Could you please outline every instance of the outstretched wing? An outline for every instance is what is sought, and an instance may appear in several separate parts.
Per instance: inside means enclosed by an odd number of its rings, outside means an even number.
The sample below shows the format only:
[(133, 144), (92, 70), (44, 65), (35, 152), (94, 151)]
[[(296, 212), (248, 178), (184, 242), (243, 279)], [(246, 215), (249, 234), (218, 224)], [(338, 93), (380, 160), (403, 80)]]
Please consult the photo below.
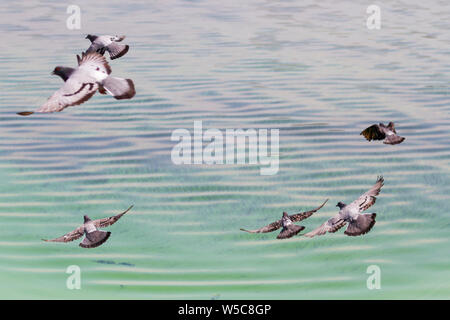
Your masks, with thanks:
[(383, 140), (385, 137), (385, 133), (380, 129), (379, 125), (375, 124), (367, 128), (360, 133), (360, 135), (363, 135), (368, 141), (375, 140)]
[(79, 105), (90, 99), (95, 93), (98, 87), (98, 84), (94, 82), (83, 82), (83, 80), (78, 77), (70, 77), (59, 90), (56, 91), (36, 112), (48, 113), (51, 112), (57, 112), (61, 111), (67, 107), (72, 106)]
[(347, 206), (354, 208), (357, 208), (359, 212), (361, 212), (367, 209), (373, 205), (376, 201), (376, 197), (380, 192), (381, 189), (384, 184), (384, 179), (381, 175), (377, 180), (373, 187)]
[(80, 227), (58, 238), (52, 239), (51, 240), (43, 239), (41, 240), (48, 242), (69, 242), (78, 239), (83, 236), (84, 232), (84, 226), (80, 226)]
[(314, 209), (310, 211), (294, 214), (290, 215), (289, 217), (292, 222), (297, 222), (305, 219), (309, 217), (314, 213), (321, 209), (326, 203), (328, 200), (327, 198), (324, 203), (315, 209)]
[(124, 45), (116, 42), (113, 42), (106, 46), (106, 50), (109, 52), (111, 60), (116, 59), (121, 57), (127, 53), (129, 49), (129, 47), (128, 45)]
[(281, 219), (280, 220), (273, 222), (268, 225), (258, 229), (250, 230), (244, 229), (242, 228), (239, 230), (244, 231), (250, 233), (265, 233), (272, 232), (279, 229), (282, 226)]
[(93, 42), (86, 51), (86, 53), (97, 52), (103, 55), (105, 51), (105, 49), (103, 45), (101, 43)]
[(86, 53), (83, 52), (81, 58), (77, 54), (77, 58), (78, 64), (80, 69), (85, 70), (89, 73), (96, 71), (101, 72), (107, 75), (111, 74), (111, 68), (108, 63), (105, 57), (100, 54), (96, 52), (92, 52)]
[(121, 217), (133, 208), (133, 205), (128, 208), (128, 209), (121, 213), (117, 215), (106, 218), (95, 220), (93, 221), (94, 225), (98, 228), (104, 228), (113, 224), (118, 221)]
[(336, 215), (328, 220), (320, 226), (314, 230), (308, 233), (304, 234), (304, 236), (309, 237), (311, 237), (323, 235), (328, 232), (333, 233), (337, 231), (341, 228), (346, 224), (346, 221), (341, 218), (340, 214), (336, 214)]

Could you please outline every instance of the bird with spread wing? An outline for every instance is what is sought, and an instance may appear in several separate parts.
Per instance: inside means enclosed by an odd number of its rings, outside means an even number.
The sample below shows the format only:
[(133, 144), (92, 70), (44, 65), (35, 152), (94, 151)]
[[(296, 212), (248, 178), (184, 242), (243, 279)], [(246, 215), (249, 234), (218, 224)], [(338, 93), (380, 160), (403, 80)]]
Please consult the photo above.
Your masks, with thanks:
[(384, 178), (380, 176), (372, 188), (360, 196), (359, 198), (348, 205), (347, 205), (339, 201), (337, 205), (340, 209), (339, 213), (328, 220), (316, 229), (303, 235), (307, 237), (311, 237), (323, 235), (328, 232), (333, 233), (337, 231), (348, 223), (348, 227), (344, 233), (349, 236), (357, 236), (365, 234), (371, 230), (375, 223), (376, 213), (365, 214), (361, 213), (376, 203), (376, 196), (379, 195), (381, 189), (384, 184)]
[[(97, 90), (102, 94), (108, 93), (116, 99), (131, 99), (136, 93), (133, 81), (130, 79), (124, 79), (110, 76), (111, 72), (111, 68), (105, 58), (101, 55), (95, 52), (83, 53), (80, 58), (77, 54), (78, 68), (72, 68), (57, 66), (52, 73), (59, 76), (64, 80), (63, 86), (59, 89), (39, 108), (34, 112), (43, 113), (59, 112), (68, 107), (79, 105), (87, 101), (95, 94)], [(18, 113), (19, 115), (26, 116), (35, 113), (27, 111)]]
[(323, 204), (313, 210), (289, 215), (284, 211), (282, 218), (265, 226), (258, 229), (253, 230), (249, 230), (241, 228), (240, 230), (250, 233), (266, 233), (275, 231), (282, 228), (282, 230), (276, 239), (284, 239), (289, 238), (297, 234), (306, 227), (293, 224), (295, 222), (301, 221), (309, 217), (314, 213), (321, 209), (325, 205), (328, 200), (327, 198)]
[(103, 55), (107, 50), (109, 54), (111, 59), (111, 60), (116, 59), (121, 57), (127, 53), (129, 49), (129, 45), (119, 44), (125, 37), (124, 35), (120, 36), (115, 36), (105, 35), (99, 36), (88, 34), (85, 39), (90, 39), (91, 43), (90, 47), (86, 51), (87, 53), (92, 52), (97, 52)]
[(399, 144), (405, 140), (405, 138), (397, 135), (394, 123), (390, 121), (387, 126), (382, 123), (372, 125), (361, 132), (360, 135), (363, 135), (368, 141), (375, 140), (384, 140), (383, 143), (392, 145)]
[(95, 220), (91, 220), (86, 214), (84, 217), (84, 221), (83, 225), (68, 233), (60, 237), (51, 240), (43, 239), (41, 240), (48, 242), (68, 242), (73, 241), (80, 238), (85, 234), (85, 239), (78, 245), (84, 248), (94, 248), (99, 246), (105, 242), (110, 236), (111, 232), (102, 231), (98, 228), (104, 228), (109, 226), (113, 224), (118, 221), (121, 217), (133, 208), (133, 204), (125, 211), (117, 215), (105, 218)]

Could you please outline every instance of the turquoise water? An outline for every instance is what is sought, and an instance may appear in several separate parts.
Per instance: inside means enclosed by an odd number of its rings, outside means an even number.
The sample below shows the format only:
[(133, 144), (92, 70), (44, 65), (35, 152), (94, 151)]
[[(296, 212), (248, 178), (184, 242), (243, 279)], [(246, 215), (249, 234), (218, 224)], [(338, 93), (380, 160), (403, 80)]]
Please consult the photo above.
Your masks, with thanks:
[[(81, 1), (81, 30), (66, 29), (66, 5), (55, 1), (28, 1), (16, 4), (0, 3), (2, 37), (0, 66), (0, 298), (243, 299), (256, 298), (279, 299), (404, 299), (450, 298), (449, 243), (450, 83), (450, 6), (446, 1), (377, 3), (381, 8), (381, 30), (366, 29), (367, 2), (297, 1), (232, 1), (163, 1), (151, 4), (143, 1)], [(14, 113), (37, 108), (63, 83), (50, 73), (56, 65), (75, 66), (75, 55), (88, 48), (87, 33), (125, 34), (130, 49), (126, 56), (110, 62), (114, 76), (133, 78), (138, 94), (131, 100), (118, 101), (98, 94), (83, 105), (54, 114), (19, 117)], [(170, 140), (173, 131), (180, 128), (193, 132), (194, 121), (203, 121), (203, 129), (280, 129), (279, 172), (272, 176), (261, 176), (259, 165), (174, 165), (169, 154), (176, 143)], [(373, 185), (378, 175), (385, 176), (385, 184), (375, 205), (367, 211), (377, 213), (377, 223), (369, 234), (354, 238), (340, 232), (310, 239), (299, 236), (283, 241), (276, 240), (276, 233), (252, 235), (239, 231), (239, 227), (256, 228), (280, 218), (283, 210), (292, 213), (313, 208), (330, 199), (325, 207), (302, 223), (309, 232), (336, 213), (337, 201), (350, 202)], [(109, 229), (113, 235), (103, 246), (90, 250), (80, 248), (77, 241), (66, 244), (43, 242), (39, 239), (58, 237), (80, 225), (84, 213), (95, 219), (122, 212), (133, 203), (134, 209)], [(405, 142), (397, 146), (365, 141), (358, 133), (372, 123), (394, 121)], [(81, 267), (81, 290), (67, 290), (65, 270), (72, 264)], [(381, 271), (381, 290), (367, 290), (367, 267), (377, 264)]]

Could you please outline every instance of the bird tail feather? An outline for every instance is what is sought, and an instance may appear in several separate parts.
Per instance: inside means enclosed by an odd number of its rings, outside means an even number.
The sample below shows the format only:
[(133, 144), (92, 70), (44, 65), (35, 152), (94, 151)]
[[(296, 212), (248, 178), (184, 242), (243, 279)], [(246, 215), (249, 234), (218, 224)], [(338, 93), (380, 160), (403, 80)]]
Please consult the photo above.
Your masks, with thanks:
[(107, 46), (107, 49), (110, 55), (111, 60), (113, 60), (121, 57), (127, 53), (129, 49), (129, 47), (128, 45), (124, 45), (116, 42), (113, 42)]
[(86, 236), (83, 240), (79, 245), (84, 248), (94, 248), (99, 246), (105, 242), (110, 236), (111, 232), (97, 230), (86, 234)]
[(350, 222), (345, 232), (344, 233), (349, 236), (357, 236), (365, 234), (369, 232), (375, 224), (376, 213), (372, 213), (370, 214), (360, 214), (357, 218), (357, 219)]
[(291, 224), (282, 230), (277, 237), (277, 239), (283, 239), (290, 238), (296, 235), (306, 227), (302, 226)]
[(384, 139), (384, 144), (389, 144), (393, 145), (398, 144), (404, 141), (405, 139), (405, 138), (394, 134), (393, 135), (387, 136), (385, 140)]
[(102, 82), (102, 90), (104, 89), (108, 93), (118, 100), (123, 99), (131, 99), (136, 93), (134, 84), (131, 79), (125, 79), (109, 76)]

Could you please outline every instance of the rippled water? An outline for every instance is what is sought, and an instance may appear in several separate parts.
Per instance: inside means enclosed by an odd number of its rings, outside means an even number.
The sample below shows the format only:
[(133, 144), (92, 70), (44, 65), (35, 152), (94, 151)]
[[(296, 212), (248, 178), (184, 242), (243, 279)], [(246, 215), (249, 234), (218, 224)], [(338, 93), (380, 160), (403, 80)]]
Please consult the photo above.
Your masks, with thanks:
[[(24, 1), (18, 4), (0, 3), (2, 39), (0, 62), (0, 298), (204, 298), (279, 298), (450, 298), (449, 212), (450, 120), (450, 7), (448, 1), (414, 1), (380, 2), (382, 23), (380, 31), (365, 28), (367, 1), (346, 1), (338, 5), (331, 1), (233, 1), (78, 1), (82, 11), (82, 30), (66, 30), (66, 5), (56, 1)], [(77, 54), (88, 47), (87, 33), (127, 34), (129, 54), (111, 62), (114, 76), (133, 78), (138, 92), (134, 99), (118, 101), (98, 94), (85, 104), (55, 114), (20, 117), (14, 113), (39, 107), (62, 83), (60, 79), (49, 74), (56, 65), (75, 66)], [(258, 165), (217, 165), (175, 166), (170, 159), (172, 132), (179, 127), (193, 131), (194, 120), (202, 120), (204, 129), (249, 128), (280, 129), (280, 169), (275, 176), (261, 176)], [(279, 218), (282, 211), (310, 210), (329, 198), (325, 208), (301, 223), (310, 231), (336, 212), (337, 201), (351, 202), (374, 183), (378, 175), (385, 176), (385, 185), (375, 205), (368, 211), (377, 213), (377, 224), (367, 236), (352, 238), (340, 233), (309, 239), (300, 236), (284, 241), (275, 240), (276, 233), (255, 235), (239, 232), (239, 227), (256, 228)], [(81, 223), (83, 213), (98, 218), (120, 212), (133, 203), (136, 207), (109, 230), (113, 234), (105, 245), (91, 250), (81, 249), (75, 241), (69, 244), (45, 243), (39, 239), (61, 236)], [(358, 133), (371, 123), (394, 121), (405, 142), (397, 146), (365, 141)], [(81, 266), (82, 290), (66, 289), (67, 266)], [(368, 290), (366, 268), (372, 264), (381, 268), (381, 290)]]

